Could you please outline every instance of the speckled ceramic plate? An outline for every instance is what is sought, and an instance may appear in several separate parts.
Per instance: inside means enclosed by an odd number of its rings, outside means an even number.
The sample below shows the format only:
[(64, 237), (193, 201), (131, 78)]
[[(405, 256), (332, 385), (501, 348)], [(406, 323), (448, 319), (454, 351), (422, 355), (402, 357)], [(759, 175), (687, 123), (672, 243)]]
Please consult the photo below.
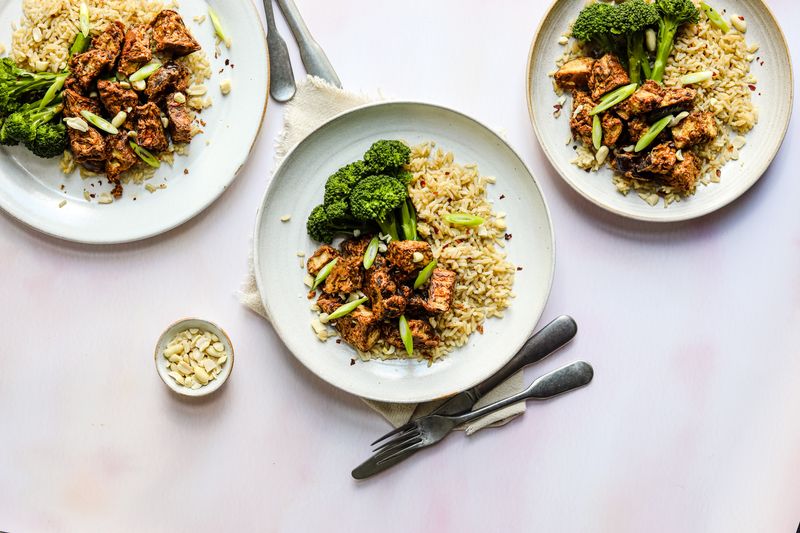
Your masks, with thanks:
[[(97, 199), (85, 200), (84, 190), (96, 195), (111, 188), (104, 178), (82, 179), (78, 172), (66, 177), (60, 170), (58, 158), (43, 160), (35, 157), (22, 147), (0, 147), (0, 207), (19, 220), (44, 233), (72, 241), (101, 244), (135, 241), (165, 232), (189, 220), (215, 201), (232, 182), (247, 159), (260, 129), (267, 102), (269, 71), (264, 31), (256, 8), (250, 0), (232, 2), (215, 0), (211, 2), (227, 30), (234, 37), (231, 49), (223, 47), (215, 58), (215, 35), (209, 20), (200, 24), (192, 19), (207, 13), (209, 4), (202, 0), (180, 0), (179, 11), (208, 56), (211, 64), (212, 76), (206, 83), (214, 104), (201, 113), (204, 132), (194, 138), (187, 156), (176, 156), (173, 167), (165, 164), (148, 183), (157, 187), (163, 184), (167, 187), (151, 193), (141, 184), (126, 184), (123, 198), (111, 204), (98, 204)], [(8, 48), (11, 43), (11, 22), (20, 19), (22, 1), (0, 1), (0, 41)], [(219, 90), (220, 81), (227, 78), (232, 80), (232, 93), (224, 97)]]
[(762, 0), (716, 0), (712, 3), (715, 8), (744, 16), (747, 23), (747, 39), (749, 43), (757, 43), (761, 46), (756, 54), (761, 60), (752, 64), (751, 71), (758, 79), (757, 88), (752, 95), (759, 112), (759, 122), (746, 136), (746, 144), (738, 161), (730, 161), (722, 170), (722, 182), (698, 187), (697, 194), (665, 207), (663, 201), (652, 207), (633, 192), (623, 197), (611, 181), (611, 172), (607, 167), (596, 173), (587, 173), (570, 163), (575, 157), (573, 143), (565, 144), (569, 134), (569, 112), (562, 112), (560, 118), (555, 118), (553, 112), (558, 99), (548, 73), (555, 70), (555, 62), (563, 53), (564, 47), (558, 43), (560, 37), (585, 4), (585, 0), (556, 0), (541, 23), (531, 47), (526, 77), (529, 113), (539, 142), (551, 163), (567, 183), (588, 200), (614, 213), (639, 220), (668, 222), (695, 218), (714, 211), (730, 203), (749, 189), (763, 174), (781, 146), (791, 115), (793, 95), (792, 69), (786, 41), (777, 22)]
[[(312, 133), (287, 155), (275, 174), (258, 213), (254, 241), (255, 272), (260, 292), (271, 323), (288, 348), (309, 369), (323, 379), (348, 392), (371, 399), (394, 402), (420, 402), (450, 395), (472, 386), (491, 375), (510, 359), (532, 332), (543, 310), (549, 294), (554, 266), (554, 243), (549, 213), (541, 191), (529, 169), (508, 144), (484, 125), (456, 111), (428, 104), (396, 102), (371, 105), (348, 112), (333, 119)], [(516, 274), (513, 300), (503, 319), (486, 320), (483, 335), (473, 333), (467, 344), (429, 367), (426, 362), (402, 360), (358, 362), (351, 365), (351, 359), (358, 357), (346, 343), (320, 342), (311, 330), (310, 324), (315, 315), (311, 312), (298, 251), (308, 256), (319, 246), (306, 235), (305, 222), (313, 207), (321, 202), (325, 181), (342, 165), (360, 159), (372, 142), (383, 138), (402, 139), (412, 144), (433, 140), (440, 147), (454, 153), (457, 162), (478, 164), (480, 174), (496, 176), (496, 184), (489, 187), (488, 198), (495, 202), (495, 208), (506, 212), (510, 232), (514, 237), (506, 244), (510, 261), (524, 268)], [(283, 215), (291, 215), (290, 221), (282, 221)]]

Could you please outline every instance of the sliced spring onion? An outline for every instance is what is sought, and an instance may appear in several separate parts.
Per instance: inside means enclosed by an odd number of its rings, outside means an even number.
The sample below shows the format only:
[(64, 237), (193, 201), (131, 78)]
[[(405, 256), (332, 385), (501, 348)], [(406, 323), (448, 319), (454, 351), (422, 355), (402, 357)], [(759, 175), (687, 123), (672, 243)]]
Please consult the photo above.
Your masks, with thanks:
[(81, 110), (80, 112), (83, 117), (91, 124), (100, 129), (110, 134), (115, 135), (119, 133), (119, 130), (109, 122), (101, 117), (87, 110)]
[(142, 81), (145, 80), (158, 70), (162, 65), (159, 61), (153, 60), (142, 67), (135, 72), (129, 77), (129, 81), (132, 82)]
[(650, 126), (646, 133), (639, 139), (634, 148), (635, 152), (639, 152), (651, 144), (660, 133), (667, 127), (674, 117), (673, 115), (669, 115), (664, 117)]
[(443, 217), (445, 221), (453, 225), (472, 227), (476, 227), (481, 225), (486, 221), (482, 218), (477, 216), (464, 213), (451, 213)]
[(408, 199), (400, 205), (400, 224), (405, 240), (417, 240), (416, 229), (416, 224), (413, 219), (415, 211), (414, 212), (413, 203), (409, 208), (409, 201)]
[(345, 316), (367, 301), (368, 301), (368, 297), (364, 297), (342, 305), (338, 308), (329, 315), (327, 319), (328, 321), (337, 319)]
[(88, 38), (90, 30), (90, 23), (89, 10), (87, 5), (85, 2), (81, 2), (79, 9), (79, 21), (80, 31), (84, 38)]
[(438, 260), (434, 259), (421, 270), (416, 279), (413, 286), (415, 290), (425, 284), (431, 276), (433, 271), (437, 265), (437, 261)]
[(679, 84), (683, 85), (687, 85), (699, 83), (712, 79), (713, 75), (713, 71), (703, 71), (699, 72), (687, 74), (679, 78)]
[(42, 109), (50, 103), (56, 98), (57, 94), (63, 87), (66, 79), (68, 75), (66, 73), (61, 75), (57, 76), (43, 97), (40, 102), (39, 109)]
[(231, 39), (227, 36), (215, 11), (209, 6), (208, 13), (210, 18), (216, 34), (220, 40), (224, 43), (227, 48), (230, 48), (232, 43)]
[(85, 52), (89, 47), (91, 40), (89, 37), (85, 37), (82, 33), (79, 32), (70, 48), (70, 57)]
[(728, 33), (729, 29), (728, 25), (719, 13), (712, 7), (705, 2), (701, 2), (700, 7), (704, 10), (708, 17), (710, 22), (724, 33)]
[(599, 150), (602, 144), (602, 140), (603, 134), (601, 122), (599, 115), (594, 115), (592, 123), (592, 142), (595, 150)]
[(413, 337), (407, 320), (405, 316), (401, 315), (399, 319), (399, 332), (407, 353), (410, 357), (413, 353)]
[(631, 84), (623, 86), (609, 93), (602, 97), (598, 105), (593, 108), (589, 113), (591, 117), (613, 107), (628, 98), (635, 92), (638, 87), (637, 83), (631, 83)]
[(130, 146), (139, 158), (152, 167), (157, 168), (160, 166), (160, 161), (150, 152), (133, 141), (129, 141)]
[(365, 269), (369, 269), (373, 265), (377, 255), (380, 241), (376, 235), (371, 240), (365, 252), (363, 260), (363, 265)]
[(324, 266), (318, 273), (312, 285), (312, 290), (316, 289), (328, 276), (331, 272), (338, 261), (338, 258), (335, 258)]

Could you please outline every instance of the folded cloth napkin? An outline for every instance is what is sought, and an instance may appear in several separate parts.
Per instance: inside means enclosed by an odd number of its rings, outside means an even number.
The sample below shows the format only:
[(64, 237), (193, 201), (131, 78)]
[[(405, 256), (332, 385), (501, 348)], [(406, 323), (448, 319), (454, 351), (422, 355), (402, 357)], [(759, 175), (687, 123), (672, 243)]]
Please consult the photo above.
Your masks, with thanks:
[[(284, 127), (277, 140), (276, 153), (276, 162), (280, 161), (288, 152), (316, 128), (331, 118), (343, 112), (372, 102), (384, 100), (380, 94), (373, 96), (350, 92), (333, 86), (319, 78), (308, 76), (306, 80), (299, 83), (295, 97), (285, 106), (284, 117)], [(439, 405), (439, 401), (420, 404), (406, 404), (379, 402), (367, 399), (361, 399), (371, 408), (380, 414), (395, 427), (405, 424), (413, 417), (429, 413)], [(503, 425), (525, 411), (525, 403), (521, 402), (476, 420), (462, 428), (468, 435), (485, 427)], [(258, 291), (254, 274), (252, 260), (250, 260), (249, 274), (240, 291), (240, 302), (267, 320), (266, 313)], [(504, 398), (521, 391), (524, 387), (523, 373), (520, 371), (491, 391), (476, 404), (476, 408)]]

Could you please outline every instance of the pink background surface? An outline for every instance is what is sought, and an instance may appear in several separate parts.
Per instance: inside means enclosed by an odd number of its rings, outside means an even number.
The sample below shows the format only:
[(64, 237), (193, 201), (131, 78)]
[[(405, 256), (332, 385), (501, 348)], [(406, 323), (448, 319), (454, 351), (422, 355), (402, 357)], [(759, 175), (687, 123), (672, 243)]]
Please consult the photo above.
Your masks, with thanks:
[[(0, 473), (0, 531), (340, 531), (793, 532), (800, 518), (800, 251), (798, 119), (795, 115), (782, 151), (761, 181), (735, 204), (697, 221), (656, 227), (610, 215), (580, 198), (552, 171), (534, 137), (525, 105), (524, 78), (528, 49), (546, 2), (458, 0), (388, 2), (297, 0), (303, 14), (349, 89), (383, 89), (388, 96), (447, 104), (503, 131), (537, 175), (551, 207), (557, 240), (557, 271), (544, 321), (564, 312), (574, 315), (581, 329), (575, 341), (558, 355), (528, 371), (528, 379), (579, 357), (593, 362), (597, 374), (591, 387), (546, 404), (530, 404), (527, 415), (501, 430), (487, 430), (467, 439), (461, 433), (379, 478), (356, 484), (348, 472), (368, 455), (368, 443), (388, 426), (356, 399), (316, 379), (293, 359), (268, 325), (240, 305), (234, 294), (244, 276), (255, 213), (273, 166), (272, 143), (282, 123), (281, 106), (271, 102), (257, 150), (241, 176), (213, 207), (179, 229), (142, 243), (101, 248), (71, 245), (41, 235), (0, 214)], [(201, 403), (185, 402), (170, 394), (153, 371), (152, 350), (159, 333), (174, 319), (193, 314), (225, 326), (238, 350), (235, 372), (221, 393)], [(770, 0), (794, 51), (800, 49), (797, 8), (791, 0)], [(287, 28), (280, 22), (299, 77), (303, 69)]]

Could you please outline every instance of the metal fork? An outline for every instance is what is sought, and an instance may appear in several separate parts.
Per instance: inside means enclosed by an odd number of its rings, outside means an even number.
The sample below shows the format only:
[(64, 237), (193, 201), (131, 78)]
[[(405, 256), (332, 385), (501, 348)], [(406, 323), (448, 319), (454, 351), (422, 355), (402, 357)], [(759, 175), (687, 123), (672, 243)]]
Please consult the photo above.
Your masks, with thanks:
[(521, 401), (532, 399), (541, 400), (553, 397), (588, 384), (593, 379), (593, 368), (585, 361), (577, 361), (542, 376), (537, 379), (526, 389), (514, 395), (471, 412), (459, 416), (429, 415), (416, 420), (404, 431), (375, 449), (373, 456), (353, 471), (352, 476), (356, 479), (363, 479), (383, 470), (403, 460), (406, 456), (426, 447), (433, 445), (442, 440), (456, 427)]

